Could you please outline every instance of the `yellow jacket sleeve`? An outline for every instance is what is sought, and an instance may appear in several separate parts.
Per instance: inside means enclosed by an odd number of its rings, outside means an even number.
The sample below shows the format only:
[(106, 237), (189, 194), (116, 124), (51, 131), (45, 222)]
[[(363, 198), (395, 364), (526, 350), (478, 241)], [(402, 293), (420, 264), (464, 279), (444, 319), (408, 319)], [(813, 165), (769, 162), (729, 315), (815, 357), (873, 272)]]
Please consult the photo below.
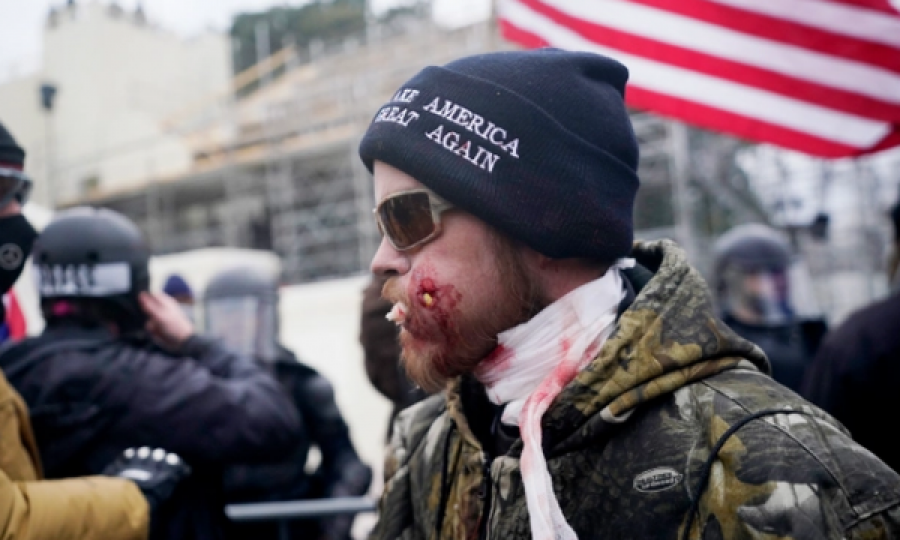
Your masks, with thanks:
[(144, 540), (148, 536), (149, 506), (137, 486), (128, 480), (108, 477), (89, 477), (55, 480), (42, 480), (39, 456), (26, 405), (0, 372), (0, 540)]
[(30, 482), (13, 482), (0, 471), (0, 540), (68, 540), (145, 540), (148, 535), (149, 510), (146, 501), (136, 485), (125, 479), (101, 477), (88, 477), (58, 480), (46, 480)]

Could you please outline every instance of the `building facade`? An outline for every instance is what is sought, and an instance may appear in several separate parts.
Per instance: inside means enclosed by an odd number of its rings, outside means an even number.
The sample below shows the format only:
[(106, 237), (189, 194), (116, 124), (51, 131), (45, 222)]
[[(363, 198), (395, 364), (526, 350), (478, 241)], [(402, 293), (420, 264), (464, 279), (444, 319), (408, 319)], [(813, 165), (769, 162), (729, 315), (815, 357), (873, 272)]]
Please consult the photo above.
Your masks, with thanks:
[[(96, 195), (145, 185), (148, 181), (182, 175), (190, 169), (193, 155), (186, 137), (167, 123), (182, 110), (196, 106), (214, 92), (226, 90), (231, 81), (230, 46), (226, 36), (211, 33), (187, 40), (148, 23), (141, 10), (127, 11), (114, 4), (70, 1), (66, 6), (50, 10), (44, 27), (42, 62), (38, 72), (0, 85), (0, 117), (28, 151), (27, 172), (36, 180), (35, 201), (50, 206), (66, 205)], [(51, 109), (41, 99), (41, 86), (55, 90)]]

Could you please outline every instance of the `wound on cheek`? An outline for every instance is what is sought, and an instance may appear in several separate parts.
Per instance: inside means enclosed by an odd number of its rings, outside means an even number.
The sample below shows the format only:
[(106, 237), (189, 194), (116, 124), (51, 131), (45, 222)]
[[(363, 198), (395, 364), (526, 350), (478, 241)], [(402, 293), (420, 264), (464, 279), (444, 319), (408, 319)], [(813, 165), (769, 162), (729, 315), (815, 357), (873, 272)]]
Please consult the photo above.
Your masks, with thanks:
[(417, 296), (420, 302), (424, 307), (429, 308), (434, 305), (438, 293), (438, 289), (432, 278), (425, 278), (420, 281), (417, 293)]
[(452, 341), (458, 338), (455, 326), (455, 321), (458, 316), (457, 311), (461, 296), (454, 286), (449, 284), (439, 284), (434, 277), (437, 273), (432, 265), (426, 263), (420, 268), (414, 271), (409, 286), (408, 293), (410, 298), (415, 298), (418, 306), (422, 307), (427, 317), (415, 318), (407, 329), (414, 333), (425, 334), (437, 331), (447, 340)]

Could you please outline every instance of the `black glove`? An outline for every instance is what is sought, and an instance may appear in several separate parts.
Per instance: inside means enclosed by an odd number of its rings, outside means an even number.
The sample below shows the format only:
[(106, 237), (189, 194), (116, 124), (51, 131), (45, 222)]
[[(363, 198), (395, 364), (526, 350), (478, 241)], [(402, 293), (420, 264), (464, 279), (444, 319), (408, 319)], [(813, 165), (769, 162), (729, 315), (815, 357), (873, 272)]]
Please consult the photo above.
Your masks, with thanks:
[(341, 468), (340, 476), (326, 489), (326, 498), (347, 497), (356, 497), (365, 495), (367, 493), (372, 481), (373, 476), (372, 469), (360, 460), (356, 459), (345, 463)]
[(125, 478), (134, 482), (142, 492), (149, 504), (151, 513), (170, 497), (178, 484), (192, 472), (189, 466), (175, 454), (169, 453), (162, 449), (151, 449), (145, 446), (139, 449), (130, 448), (124, 451), (122, 455), (104, 470), (103, 475)]

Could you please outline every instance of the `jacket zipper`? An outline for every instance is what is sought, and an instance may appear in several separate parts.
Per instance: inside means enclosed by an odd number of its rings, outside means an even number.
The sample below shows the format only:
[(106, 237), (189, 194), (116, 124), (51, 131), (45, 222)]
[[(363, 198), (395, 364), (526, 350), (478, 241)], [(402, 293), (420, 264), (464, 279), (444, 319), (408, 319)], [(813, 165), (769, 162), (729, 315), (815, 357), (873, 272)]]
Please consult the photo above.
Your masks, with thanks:
[(492, 491), (491, 466), (494, 458), (490, 454), (486, 452), (482, 472), (483, 474), (481, 486), (479, 490), (478, 496), (482, 501), (482, 514), (479, 527), (479, 540), (487, 540), (488, 536), (488, 526), (490, 518), (492, 499)]

